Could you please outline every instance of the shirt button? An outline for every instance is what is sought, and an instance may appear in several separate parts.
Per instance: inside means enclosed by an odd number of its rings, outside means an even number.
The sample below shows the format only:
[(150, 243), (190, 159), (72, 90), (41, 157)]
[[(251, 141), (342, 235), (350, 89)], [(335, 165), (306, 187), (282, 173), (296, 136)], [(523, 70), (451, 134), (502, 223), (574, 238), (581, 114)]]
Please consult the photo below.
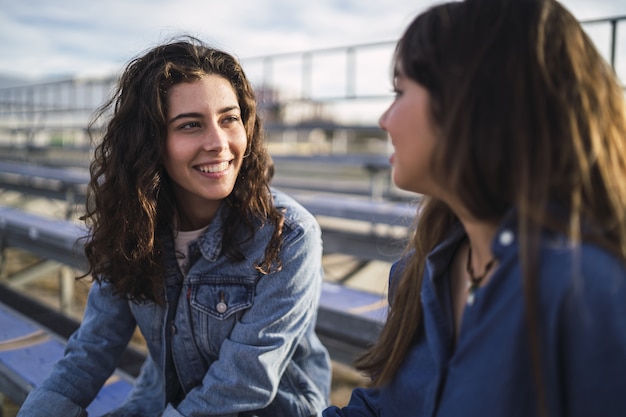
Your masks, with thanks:
[(499, 243), (504, 246), (508, 246), (512, 244), (514, 240), (514, 233), (510, 230), (505, 230), (500, 233), (499, 238)]
[(227, 307), (226, 303), (222, 302), (220, 302), (216, 305), (216, 309), (219, 314), (226, 312), (227, 308)]
[(177, 329), (175, 325), (175, 324), (171, 324), (171, 334), (175, 334), (177, 333)]

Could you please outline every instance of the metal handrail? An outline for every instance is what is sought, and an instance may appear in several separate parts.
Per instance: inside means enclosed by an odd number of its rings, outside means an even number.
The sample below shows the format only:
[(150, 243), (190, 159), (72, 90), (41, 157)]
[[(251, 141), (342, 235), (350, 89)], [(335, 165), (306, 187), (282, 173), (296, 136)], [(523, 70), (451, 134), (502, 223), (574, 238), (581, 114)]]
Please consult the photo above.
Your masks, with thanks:
[(614, 69), (616, 65), (616, 56), (617, 34), (617, 26), (620, 21), (626, 20), (626, 15), (621, 16), (617, 16), (606, 18), (602, 18), (586, 20), (581, 20), (581, 25), (590, 25), (608, 22), (611, 26), (611, 32), (610, 53), (610, 57), (609, 62)]
[[(249, 57), (240, 59), (247, 70), (255, 66), (261, 66), (261, 75), (255, 82), (261, 103), (270, 104), (277, 101), (272, 97), (272, 91), (278, 88), (276, 63), (295, 59), (300, 61), (299, 76), (301, 80), (299, 91), (293, 98), (281, 98), (279, 102), (307, 101), (326, 102), (342, 100), (374, 100), (389, 99), (391, 94), (375, 94), (359, 92), (356, 84), (360, 67), (357, 63), (358, 54), (374, 49), (387, 49), (391, 51), (395, 44), (395, 40), (383, 41), (315, 49)], [(0, 89), (0, 119), (12, 116), (29, 116), (30, 120), (23, 120), (30, 124), (36, 124), (36, 115), (43, 113), (91, 113), (108, 95), (118, 76), (109, 76), (104, 78), (76, 78)], [(343, 53), (346, 70), (343, 80), (344, 92), (335, 91), (331, 96), (313, 94), (314, 58)], [(619, 24), (626, 20), (626, 15), (586, 20), (580, 20), (583, 26), (610, 24), (609, 56), (608, 60), (615, 69), (617, 64), (617, 31)], [(102, 89), (102, 97), (93, 97), (97, 88)], [(49, 93), (55, 97), (51, 99), (42, 99)], [(79, 99), (78, 95), (81, 88), (84, 96)], [(39, 102), (34, 97), (40, 97)]]

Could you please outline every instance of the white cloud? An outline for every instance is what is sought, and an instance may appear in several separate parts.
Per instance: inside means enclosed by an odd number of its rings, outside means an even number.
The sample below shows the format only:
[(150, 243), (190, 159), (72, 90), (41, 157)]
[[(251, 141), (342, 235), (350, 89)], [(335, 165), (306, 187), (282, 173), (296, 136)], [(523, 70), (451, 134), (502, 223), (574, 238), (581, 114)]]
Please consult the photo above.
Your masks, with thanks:
[(0, 18), (0, 42), (4, 45), (0, 54), (0, 72), (36, 75), (94, 71), (101, 72), (103, 67), (120, 66), (125, 62), (147, 48), (178, 33), (190, 33), (242, 57), (392, 39), (397, 38), (414, 13), (415, 7), (406, 5), (404, 0), (364, 2), (327, 0), (302, 3), (289, 0), (237, 0), (237, 7), (231, 7), (222, 0), (188, 0), (151, 2), (147, 0), (95, 2), (85, 2), (81, 0), (26, 0), (15, 2), (5, 1)]
[[(118, 70), (130, 59), (146, 49), (179, 33), (191, 33), (242, 58), (270, 54), (397, 39), (414, 16), (436, 2), (429, 0), (418, 0), (411, 2), (404, 0), (324, 0), (312, 1), (276, 0), (112, 0), (105, 2), (86, 2), (82, 0), (0, 0), (0, 73), (36, 76), (55, 74), (102, 74)], [(626, 14), (626, 3), (622, 0), (565, 0), (564, 4), (580, 19)]]

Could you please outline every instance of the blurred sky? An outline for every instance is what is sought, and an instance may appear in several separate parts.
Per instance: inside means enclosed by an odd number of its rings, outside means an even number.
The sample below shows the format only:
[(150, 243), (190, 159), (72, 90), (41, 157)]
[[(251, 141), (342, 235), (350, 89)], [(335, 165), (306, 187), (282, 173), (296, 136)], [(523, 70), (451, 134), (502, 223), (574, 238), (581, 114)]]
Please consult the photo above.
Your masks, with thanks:
[[(243, 58), (278, 53), (373, 42), (395, 40), (416, 14), (436, 2), (429, 0), (187, 0), (118, 0), (96, 1), (74, 0), (0, 0), (0, 74), (21, 77), (48, 77), (108, 75), (119, 71), (126, 62), (148, 48), (177, 34), (189, 33)], [(626, 0), (563, 0), (563, 4), (580, 20), (622, 15), (626, 15)], [(621, 25), (622, 32), (626, 32), (626, 23)], [(626, 42), (621, 42), (620, 49), (626, 48)]]

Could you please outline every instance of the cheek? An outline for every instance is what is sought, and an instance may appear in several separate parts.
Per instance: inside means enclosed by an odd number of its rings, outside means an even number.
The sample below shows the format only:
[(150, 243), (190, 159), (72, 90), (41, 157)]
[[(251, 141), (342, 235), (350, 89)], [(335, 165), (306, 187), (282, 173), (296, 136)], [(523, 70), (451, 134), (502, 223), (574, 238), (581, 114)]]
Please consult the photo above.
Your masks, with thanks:
[(163, 158), (163, 166), (170, 176), (175, 176), (175, 172), (187, 164), (190, 159), (191, 152), (179, 141), (168, 141), (165, 146)]
[(171, 139), (166, 142), (164, 159), (169, 160), (171, 164), (176, 161), (181, 161), (187, 158), (195, 152), (191, 141)]
[(178, 142), (168, 137), (166, 140), (164, 148), (164, 160), (171, 160), (176, 155), (177, 151), (177, 146)]
[(242, 135), (235, 140), (231, 142), (231, 148), (232, 152), (236, 155), (240, 157), (243, 157), (248, 147), (248, 141), (247, 137), (244, 132)]
[(172, 179), (177, 177), (177, 172), (175, 167), (178, 165), (167, 156), (164, 156), (162, 164), (164, 170), (167, 174)]
[(421, 183), (426, 179), (430, 178), (430, 168), (432, 153), (432, 148), (430, 143), (425, 143), (416, 134), (406, 136), (404, 142), (401, 147), (397, 151), (395, 156), (394, 171), (394, 181), (400, 188), (411, 189), (411, 184)]

